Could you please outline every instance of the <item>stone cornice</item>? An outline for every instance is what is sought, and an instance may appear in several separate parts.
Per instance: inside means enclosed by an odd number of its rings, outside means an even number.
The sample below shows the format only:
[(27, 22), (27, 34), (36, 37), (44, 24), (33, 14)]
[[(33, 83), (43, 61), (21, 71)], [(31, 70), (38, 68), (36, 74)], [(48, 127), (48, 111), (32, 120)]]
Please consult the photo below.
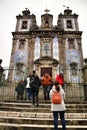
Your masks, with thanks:
[(52, 30), (34, 30), (30, 31), (24, 31), (20, 32), (22, 31), (18, 32), (12, 32), (13, 37), (15, 35), (37, 35), (38, 34), (40, 36), (44, 36), (44, 37), (53, 35), (57, 34), (55, 35), (59, 35), (63, 34), (61, 35), (66, 34), (71, 34), (69, 35), (74, 34), (82, 36), (80, 35), (82, 35), (82, 31), (66, 31)]

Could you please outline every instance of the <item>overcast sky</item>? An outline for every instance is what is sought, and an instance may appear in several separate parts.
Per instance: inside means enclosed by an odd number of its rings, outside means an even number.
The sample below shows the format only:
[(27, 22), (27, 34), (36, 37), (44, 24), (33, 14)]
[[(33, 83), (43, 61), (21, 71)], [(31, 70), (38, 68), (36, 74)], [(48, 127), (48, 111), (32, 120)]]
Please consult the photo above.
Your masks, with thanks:
[(16, 16), (23, 13), (21, 12), (26, 8), (28, 8), (30, 10), (31, 14), (35, 14), (36, 15), (37, 25), (40, 25), (41, 23), (41, 15), (44, 14), (44, 11), (46, 8), (50, 10), (50, 12), (49, 13), (53, 15), (53, 25), (56, 25), (57, 23), (57, 21), (58, 15), (64, 11), (65, 7), (63, 7), (64, 4), (67, 8), (68, 5), (69, 7), (72, 11), (72, 13), (75, 13), (79, 15), (78, 20), (79, 26), (79, 30), (82, 31), (83, 31), (82, 38), (82, 44), (83, 54), (83, 58), (87, 58), (87, 0), (0, 0), (0, 59), (4, 60), (3, 61), (2, 65), (4, 66), (2, 67), (8, 67), (9, 65), (11, 52), (12, 46), (12, 33), (10, 33), (15, 31), (16, 23)]

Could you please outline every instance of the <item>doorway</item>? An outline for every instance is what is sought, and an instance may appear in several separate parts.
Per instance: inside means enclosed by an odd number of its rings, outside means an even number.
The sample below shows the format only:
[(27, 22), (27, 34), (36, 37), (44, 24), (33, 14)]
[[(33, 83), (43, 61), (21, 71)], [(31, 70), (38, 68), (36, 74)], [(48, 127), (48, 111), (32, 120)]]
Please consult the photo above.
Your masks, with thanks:
[(41, 70), (41, 76), (42, 76), (46, 73), (48, 73), (52, 78), (52, 67), (42, 67)]

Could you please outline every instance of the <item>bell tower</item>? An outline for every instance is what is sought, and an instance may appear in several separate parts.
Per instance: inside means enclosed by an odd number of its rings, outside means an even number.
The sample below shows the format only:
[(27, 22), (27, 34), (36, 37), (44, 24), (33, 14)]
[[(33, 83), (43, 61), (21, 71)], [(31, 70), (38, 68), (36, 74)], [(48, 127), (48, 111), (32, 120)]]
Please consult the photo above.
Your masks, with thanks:
[(40, 29), (50, 30), (53, 29), (53, 15), (47, 13), (51, 10), (45, 9), (47, 10), (44, 10), (46, 13), (42, 15), (41, 16), (41, 24)]
[[(79, 72), (74, 71), (80, 69), (83, 63), (82, 45), (81, 37), (82, 35), (82, 31), (79, 31), (78, 20), (78, 15), (76, 13), (72, 14), (72, 10), (68, 9), (70, 8), (68, 6), (67, 9), (64, 10), (64, 14), (60, 13), (58, 16), (57, 27), (55, 28), (63, 29), (63, 43), (61, 44), (64, 44), (64, 51), (63, 51), (65, 56), (63, 60), (65, 59), (65, 63), (62, 64), (64, 65), (63, 68), (67, 69), (66, 76), (64, 77), (68, 78), (65, 80), (68, 80), (70, 82), (73, 80), (73, 83), (75, 79), (75, 83), (78, 79), (78, 76), (77, 76)], [(72, 79), (69, 79), (68, 75), (70, 74), (72, 78)], [(69, 70), (70, 68), (72, 71), (73, 72), (68, 72)], [(81, 73), (80, 75), (82, 75)], [(81, 77), (80, 78), (81, 80)]]
[(33, 58), (33, 54), (31, 54), (31, 50), (33, 50), (32, 47), (33, 49), (33, 44), (31, 44), (31, 39), (29, 35), (31, 30), (35, 29), (37, 28), (36, 21), (36, 16), (29, 11), (30, 10), (26, 8), (23, 12), (22, 10), (22, 16), (20, 13), (17, 17), (16, 15), (16, 19), (17, 19), (15, 32), (12, 32), (13, 37), (12, 50), (10, 62), (9, 72), (8, 76), (9, 80), (13, 80), (11, 81), (17, 80), (24, 79), (27, 74), (28, 76), (29, 72), (29, 71), (27, 70), (32, 69), (28, 67), (32, 66)]
[(61, 22), (62, 28), (63, 26), (64, 31), (79, 31), (78, 20), (78, 15), (76, 13), (72, 14), (72, 10), (68, 9), (70, 8), (68, 6), (67, 9), (64, 10), (64, 14), (60, 13), (58, 19), (57, 25), (59, 26)]

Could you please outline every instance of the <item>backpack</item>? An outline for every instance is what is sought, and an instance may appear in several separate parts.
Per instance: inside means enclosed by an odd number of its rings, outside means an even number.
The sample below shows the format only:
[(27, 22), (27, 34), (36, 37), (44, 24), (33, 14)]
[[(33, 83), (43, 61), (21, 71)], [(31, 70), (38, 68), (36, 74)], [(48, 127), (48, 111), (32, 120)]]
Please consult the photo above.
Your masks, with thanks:
[(35, 87), (35, 80), (33, 75), (30, 79), (30, 87), (33, 88)]
[(61, 104), (62, 100), (62, 98), (60, 92), (55, 92), (52, 90), (53, 91), (52, 98), (51, 100), (53, 104)]

